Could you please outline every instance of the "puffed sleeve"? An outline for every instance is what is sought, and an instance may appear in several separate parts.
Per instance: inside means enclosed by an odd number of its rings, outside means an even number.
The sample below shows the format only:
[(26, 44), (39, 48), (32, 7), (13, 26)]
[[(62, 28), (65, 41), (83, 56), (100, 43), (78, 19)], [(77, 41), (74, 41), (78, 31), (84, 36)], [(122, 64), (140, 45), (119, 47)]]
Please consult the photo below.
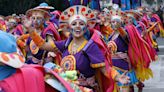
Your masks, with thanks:
[(56, 41), (54, 42), (56, 46), (61, 53), (63, 53), (65, 49), (65, 46), (66, 40), (61, 40), (63, 41)]
[(88, 48), (86, 51), (86, 55), (87, 54), (90, 61), (90, 64), (92, 68), (97, 68), (105, 66), (104, 59), (105, 61), (105, 57), (101, 50), (99, 48), (97, 44), (93, 42)]

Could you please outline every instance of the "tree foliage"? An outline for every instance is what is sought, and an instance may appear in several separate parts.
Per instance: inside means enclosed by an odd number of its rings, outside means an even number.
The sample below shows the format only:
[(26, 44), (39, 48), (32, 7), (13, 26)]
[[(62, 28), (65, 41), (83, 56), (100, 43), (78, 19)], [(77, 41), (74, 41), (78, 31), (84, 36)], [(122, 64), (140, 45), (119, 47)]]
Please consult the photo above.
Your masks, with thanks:
[(10, 15), (14, 13), (19, 14), (24, 14), (28, 9), (38, 6), (40, 3), (45, 2), (49, 4), (51, 6), (55, 7), (55, 9), (60, 10), (64, 10), (63, 6), (64, 4), (64, 0), (0, 0), (0, 15), (6, 15), (4, 16)]

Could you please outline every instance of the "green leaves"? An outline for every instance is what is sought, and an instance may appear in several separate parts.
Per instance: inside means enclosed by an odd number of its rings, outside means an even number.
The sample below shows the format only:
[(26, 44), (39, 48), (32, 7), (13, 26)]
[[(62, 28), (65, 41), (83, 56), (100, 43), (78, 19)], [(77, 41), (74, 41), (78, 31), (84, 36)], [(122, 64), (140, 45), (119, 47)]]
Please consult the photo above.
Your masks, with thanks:
[(64, 10), (66, 6), (64, 2), (68, 0), (0, 0), (0, 15), (6, 15), (4, 16), (11, 15), (14, 13), (18, 14), (22, 14), (22, 13), (24, 14), (28, 9), (38, 6), (40, 3), (45, 2), (46, 2), (51, 6), (55, 7), (55, 10)]

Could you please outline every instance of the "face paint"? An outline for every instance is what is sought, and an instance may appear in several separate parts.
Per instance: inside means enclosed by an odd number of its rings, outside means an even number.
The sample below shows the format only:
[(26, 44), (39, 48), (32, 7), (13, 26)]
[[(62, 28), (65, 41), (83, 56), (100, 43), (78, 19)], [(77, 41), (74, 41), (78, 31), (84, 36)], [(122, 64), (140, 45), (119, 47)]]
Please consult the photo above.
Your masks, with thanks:
[(116, 30), (119, 26), (120, 28), (121, 22), (120, 20), (112, 20), (111, 22), (111, 26), (113, 30)]
[(37, 24), (40, 25), (43, 23), (43, 20), (37, 20)]
[(81, 37), (85, 32), (84, 32), (86, 29), (86, 23), (85, 25), (84, 21), (80, 20), (75, 20), (71, 23), (70, 27), (71, 29), (71, 34), (72, 32), (73, 36), (77, 37)]
[(43, 14), (40, 12), (33, 12), (31, 17), (32, 23), (33, 21), (33, 26), (36, 28), (41, 27), (39, 26), (43, 25), (44, 21), (44, 14)]
[(37, 28), (38, 27), (39, 27), (44, 24), (44, 20), (42, 19), (38, 19), (34, 21), (33, 22), (33, 26)]

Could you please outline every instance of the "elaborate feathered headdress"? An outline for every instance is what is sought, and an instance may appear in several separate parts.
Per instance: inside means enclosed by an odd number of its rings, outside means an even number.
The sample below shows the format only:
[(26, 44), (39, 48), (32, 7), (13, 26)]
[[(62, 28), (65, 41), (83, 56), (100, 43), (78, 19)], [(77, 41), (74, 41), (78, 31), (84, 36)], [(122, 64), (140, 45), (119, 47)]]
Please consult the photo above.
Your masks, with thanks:
[(74, 6), (70, 7), (63, 12), (62, 13), (59, 20), (59, 27), (62, 29), (68, 29), (68, 25), (72, 22), (77, 19), (80, 19), (84, 21), (87, 25), (87, 26), (91, 28), (95, 26), (96, 22), (96, 16), (94, 12), (89, 8), (85, 6), (79, 5)]
[(109, 12), (111, 16), (111, 20), (114, 20), (125, 21), (123, 22), (127, 21), (127, 17), (128, 18), (124, 12), (120, 10), (118, 5), (114, 4), (113, 7), (112, 11), (111, 9), (110, 11), (111, 12)]

